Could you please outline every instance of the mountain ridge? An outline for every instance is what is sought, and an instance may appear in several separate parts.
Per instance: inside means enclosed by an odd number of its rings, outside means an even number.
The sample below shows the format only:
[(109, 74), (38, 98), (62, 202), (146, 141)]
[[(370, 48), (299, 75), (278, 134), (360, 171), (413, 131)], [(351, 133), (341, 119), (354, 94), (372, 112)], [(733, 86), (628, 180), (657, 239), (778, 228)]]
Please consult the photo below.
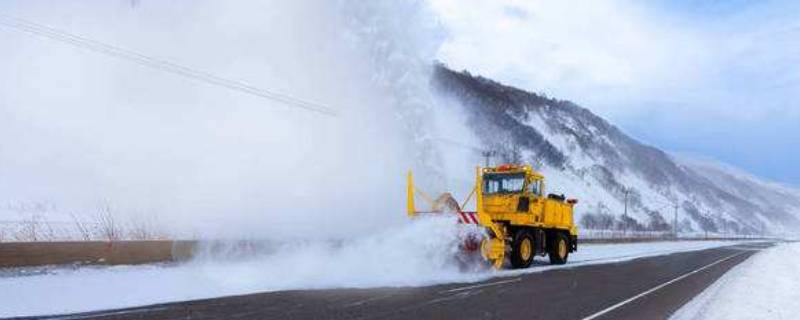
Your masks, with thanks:
[[(669, 230), (674, 217), (664, 207), (678, 208), (680, 229), (685, 232), (702, 231), (747, 234), (775, 233), (799, 229), (800, 201), (797, 190), (768, 184), (754, 176), (734, 175), (723, 169), (704, 168), (698, 164), (681, 161), (656, 147), (645, 144), (627, 135), (614, 125), (591, 111), (570, 101), (552, 98), (502, 84), (487, 78), (473, 75), (466, 71), (457, 72), (441, 64), (436, 64), (431, 85), (442, 94), (458, 100), (464, 108), (468, 124), (486, 148), (497, 152), (500, 162), (532, 162), (566, 191), (587, 200), (577, 214), (586, 228), (593, 228), (592, 220), (614, 218), (614, 229)], [(629, 211), (625, 215), (625, 201)]]

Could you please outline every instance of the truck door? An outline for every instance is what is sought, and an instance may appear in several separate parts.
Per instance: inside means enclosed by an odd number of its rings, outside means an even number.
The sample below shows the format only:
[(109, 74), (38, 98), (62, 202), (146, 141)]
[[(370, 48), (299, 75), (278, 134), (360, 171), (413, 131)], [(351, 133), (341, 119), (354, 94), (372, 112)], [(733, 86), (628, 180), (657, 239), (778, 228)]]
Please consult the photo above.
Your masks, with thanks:
[(544, 203), (542, 195), (542, 185), (541, 180), (531, 180), (528, 184), (526, 189), (526, 193), (530, 199), (528, 212), (532, 213), (534, 217), (533, 222), (543, 222), (543, 217)]

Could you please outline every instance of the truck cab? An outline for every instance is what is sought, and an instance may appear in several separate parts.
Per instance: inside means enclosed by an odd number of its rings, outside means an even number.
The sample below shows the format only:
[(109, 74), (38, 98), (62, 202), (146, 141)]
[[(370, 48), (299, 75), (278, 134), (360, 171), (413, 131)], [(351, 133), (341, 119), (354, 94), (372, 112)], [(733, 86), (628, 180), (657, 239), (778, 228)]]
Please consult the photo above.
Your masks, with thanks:
[(512, 266), (525, 267), (531, 263), (533, 254), (550, 255), (551, 262), (558, 264), (566, 262), (568, 253), (577, 251), (577, 229), (573, 220), (573, 208), (578, 200), (566, 199), (563, 195), (545, 194), (545, 179), (543, 175), (533, 170), (530, 165), (521, 165), (506, 164), (495, 167), (482, 168), (479, 172), (479, 194), (481, 206), (478, 211), (489, 216), (492, 222), (503, 226), (511, 249)]
[(483, 210), (492, 216), (493, 220), (513, 220), (522, 223), (533, 223), (542, 221), (543, 203), (542, 191), (543, 187), (543, 177), (532, 170), (530, 166), (522, 166), (516, 167), (509, 165), (505, 165), (494, 168), (484, 168), (482, 175)]

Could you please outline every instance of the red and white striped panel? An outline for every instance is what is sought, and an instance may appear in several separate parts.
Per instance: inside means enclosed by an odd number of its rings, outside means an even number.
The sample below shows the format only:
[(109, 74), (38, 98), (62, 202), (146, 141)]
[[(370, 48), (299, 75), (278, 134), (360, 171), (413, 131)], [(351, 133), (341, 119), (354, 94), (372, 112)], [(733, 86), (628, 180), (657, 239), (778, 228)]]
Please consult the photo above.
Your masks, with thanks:
[(469, 224), (479, 224), (477, 214), (476, 212), (458, 212), (459, 217), (459, 221), (460, 223)]

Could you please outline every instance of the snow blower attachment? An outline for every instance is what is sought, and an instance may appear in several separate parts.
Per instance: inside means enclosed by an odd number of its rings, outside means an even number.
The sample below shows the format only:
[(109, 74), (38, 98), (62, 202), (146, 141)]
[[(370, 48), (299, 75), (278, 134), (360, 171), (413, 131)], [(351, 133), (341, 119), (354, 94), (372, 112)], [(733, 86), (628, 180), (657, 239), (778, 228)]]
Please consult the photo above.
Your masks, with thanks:
[[(412, 218), (425, 215), (448, 214), (456, 214), (459, 223), (479, 228), (483, 232), (477, 233), (466, 233), (460, 248), (464, 256), (474, 256), (478, 255), (496, 269), (502, 268), (507, 260), (516, 268), (525, 268), (531, 265), (535, 255), (548, 256), (552, 264), (566, 264), (568, 254), (577, 250), (577, 228), (573, 222), (573, 208), (578, 200), (561, 197), (544, 196), (544, 177), (535, 171), (528, 165), (516, 165), (507, 164), (496, 167), (477, 168), (475, 187), (460, 206), (450, 193), (444, 193), (434, 199), (414, 186), (412, 172), (407, 173), (407, 214)], [(417, 211), (415, 203), (417, 195), (430, 205), (429, 211)], [(463, 211), (473, 196), (475, 200), (475, 211)]]

